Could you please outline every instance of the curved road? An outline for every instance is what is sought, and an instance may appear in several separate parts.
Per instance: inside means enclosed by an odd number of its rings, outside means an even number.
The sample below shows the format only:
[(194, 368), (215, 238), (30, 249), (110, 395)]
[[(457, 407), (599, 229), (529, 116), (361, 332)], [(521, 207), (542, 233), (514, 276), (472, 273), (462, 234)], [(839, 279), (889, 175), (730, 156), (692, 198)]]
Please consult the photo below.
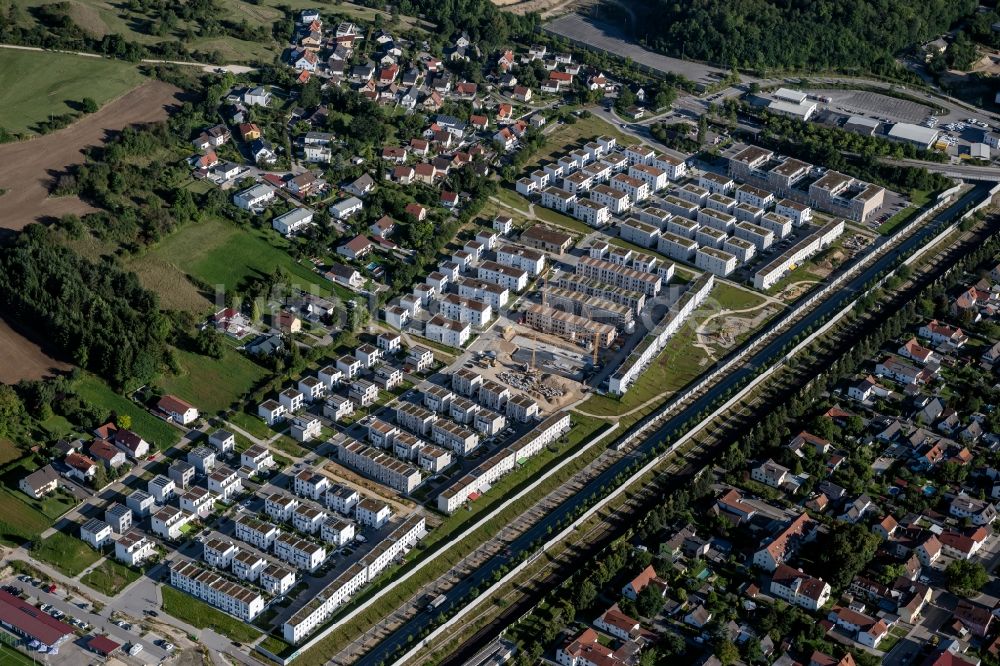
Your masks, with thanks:
[[(907, 254), (925, 241), (933, 238), (969, 205), (973, 205), (986, 197), (993, 183), (979, 183), (931, 222), (862, 272), (808, 315), (766, 345), (746, 363), (668, 420), (646, 440), (595, 478), (571, 499), (561, 505), (512, 542), (509, 547), (512, 554), (525, 553), (536, 540), (545, 538), (550, 528), (554, 530), (559, 522), (580, 506), (601, 496), (601, 490), (630, 465), (640, 462), (649, 451), (669, 437), (688, 420), (711, 405), (729, 390), (735, 390), (745, 381), (751, 379), (759, 368), (768, 366), (780, 357), (787, 345), (817, 322), (839, 310), (856, 297), (866, 283), (893, 265), (900, 254)], [(408, 621), (357, 662), (360, 666), (378, 666), (405, 647), (409, 647), (409, 637), (418, 635), (439, 613), (422, 613)], [(491, 581), (496, 570), (512, 558), (497, 555), (446, 593), (447, 600), (438, 611), (447, 613), (473, 589)], [(765, 335), (770, 326), (753, 337)], [(640, 428), (644, 422), (639, 422), (632, 429)]]

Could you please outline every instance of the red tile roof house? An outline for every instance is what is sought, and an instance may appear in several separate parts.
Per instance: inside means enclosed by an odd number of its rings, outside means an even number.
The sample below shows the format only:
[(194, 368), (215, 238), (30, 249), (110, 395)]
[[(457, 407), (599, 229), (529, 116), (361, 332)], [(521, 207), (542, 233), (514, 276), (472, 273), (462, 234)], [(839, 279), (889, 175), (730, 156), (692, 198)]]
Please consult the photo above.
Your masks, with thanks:
[(600, 642), (598, 633), (592, 629), (588, 628), (577, 637), (558, 649), (556, 653), (556, 661), (563, 666), (625, 666), (632, 662), (629, 658), (636, 647), (631, 641), (626, 642), (615, 651)]
[(756, 510), (751, 505), (744, 503), (742, 494), (737, 489), (731, 489), (717, 500), (717, 506), (721, 509), (738, 517), (742, 520), (749, 520), (756, 514)]
[(834, 623), (842, 630), (849, 633), (856, 633), (855, 638), (858, 642), (868, 647), (875, 648), (888, 633), (888, 626), (884, 620), (870, 617), (847, 608), (839, 607), (834, 607), (828, 615), (827, 619)]
[(856, 663), (851, 655), (848, 651), (841, 660), (816, 650), (810, 658), (809, 666), (855, 666)]
[(916, 338), (912, 338), (896, 351), (899, 355), (922, 364), (926, 364), (937, 360), (937, 356), (933, 351), (919, 343)]
[(830, 598), (831, 590), (830, 586), (819, 578), (815, 578), (784, 564), (780, 564), (774, 573), (769, 587), (770, 593), (788, 602), (814, 612), (822, 607)]
[(637, 576), (623, 587), (622, 592), (623, 596), (631, 600), (636, 600), (639, 594), (650, 584), (654, 585), (660, 590), (661, 596), (665, 596), (667, 589), (667, 583), (658, 577), (656, 572), (652, 565), (649, 565)]
[(622, 612), (617, 604), (614, 604), (598, 617), (594, 622), (595, 627), (600, 630), (622, 640), (627, 640), (639, 637), (641, 630), (639, 621), (630, 617)]
[(165, 395), (158, 401), (157, 408), (171, 420), (181, 425), (187, 425), (198, 419), (199, 413), (197, 409), (189, 403), (173, 395)]
[(149, 451), (149, 444), (139, 435), (129, 430), (119, 430), (114, 435), (112, 440), (116, 446), (133, 459), (138, 460), (146, 456)]
[(73, 452), (66, 456), (64, 462), (69, 468), (68, 475), (79, 479), (83, 481), (88, 481), (93, 478), (97, 468), (96, 462), (90, 458), (80, 453)]
[(411, 203), (404, 208), (405, 213), (413, 216), (418, 221), (422, 221), (426, 219), (427, 215), (427, 211), (425, 207), (419, 204)]
[(792, 521), (784, 530), (779, 533), (765, 546), (756, 552), (753, 560), (755, 565), (767, 571), (773, 572), (779, 564), (783, 563), (793, 555), (804, 542), (811, 538), (815, 532), (815, 523), (805, 512)]
[(362, 258), (372, 251), (372, 244), (367, 237), (363, 235), (359, 235), (337, 248), (337, 253), (350, 259), (355, 260)]
[(990, 609), (986, 607), (972, 602), (962, 598), (958, 603), (954, 612), (953, 617), (958, 621), (974, 635), (981, 638), (985, 637), (989, 632), (992, 621), (994, 617)]
[(102, 462), (105, 466), (114, 468), (126, 463), (126, 456), (124, 452), (116, 447), (108, 441), (104, 439), (96, 439), (90, 444), (89, 453), (96, 461)]

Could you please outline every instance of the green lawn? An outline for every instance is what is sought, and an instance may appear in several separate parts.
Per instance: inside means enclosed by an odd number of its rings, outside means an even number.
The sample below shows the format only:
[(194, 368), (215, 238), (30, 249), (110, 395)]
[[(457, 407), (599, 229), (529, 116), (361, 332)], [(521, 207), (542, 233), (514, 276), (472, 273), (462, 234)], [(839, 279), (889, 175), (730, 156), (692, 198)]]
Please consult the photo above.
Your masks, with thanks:
[(161, 590), (163, 611), (198, 628), (209, 628), (233, 640), (241, 642), (251, 642), (262, 636), (260, 632), (249, 625), (187, 594), (167, 585), (162, 585)]
[(92, 98), (101, 105), (137, 86), (145, 80), (135, 65), (123, 61), (47, 52), (43, 53), (0, 49), (0, 126), (15, 132), (33, 132), (37, 122), (45, 120), (51, 115), (57, 116), (77, 111), (69, 104), (78, 103), (85, 97)]
[(108, 596), (113, 597), (120, 593), (123, 589), (138, 579), (142, 574), (111, 559), (106, 559), (85, 576), (80, 579), (83, 584)]
[(757, 307), (765, 303), (766, 299), (757, 292), (731, 284), (717, 280), (709, 298), (722, 308), (730, 310), (739, 310)]
[(181, 369), (178, 375), (164, 376), (158, 382), (166, 393), (175, 394), (197, 406), (202, 413), (215, 413), (227, 409), (236, 401), (241, 399), (267, 373), (263, 368), (227, 346), (223, 346), (224, 352), (222, 359), (217, 359), (182, 350), (176, 350), (175, 354)]
[(71, 536), (61, 532), (57, 532), (51, 536), (35, 544), (31, 551), (32, 556), (37, 560), (48, 563), (66, 575), (72, 577), (77, 575), (89, 566), (93, 564), (101, 557), (100, 553), (94, 550), (75, 535)]
[(292, 646), (280, 638), (269, 634), (258, 646), (268, 651), (275, 655), (280, 655)]
[(219, 286), (231, 292), (250, 278), (267, 275), (276, 269), (286, 269), (294, 284), (307, 290), (314, 284), (324, 296), (332, 292), (332, 284), (310, 267), (296, 263), (286, 250), (289, 243), (270, 232), (252, 228), (242, 229), (234, 224), (215, 218), (186, 226), (164, 240), (148, 253), (132, 260), (131, 264), (140, 264), (148, 258), (168, 264), (215, 288)]
[(579, 119), (573, 124), (563, 124), (546, 136), (546, 141), (542, 148), (534, 153), (528, 163), (532, 165), (536, 165), (544, 161), (554, 161), (571, 150), (584, 144), (599, 136), (605, 135), (615, 137), (621, 146), (637, 143), (636, 139), (622, 132), (612, 125), (595, 115), (591, 115), (589, 118)]
[[(706, 315), (694, 317), (669, 340), (664, 349), (653, 361), (621, 398), (593, 395), (579, 406), (580, 411), (599, 416), (616, 416), (635, 408), (656, 396), (676, 391), (711, 367), (706, 352), (693, 344), (696, 340), (695, 330)], [(655, 409), (662, 399), (630, 415), (622, 421), (623, 425), (634, 422)]]
[[(258, 417), (239, 410), (229, 417), (230, 422), (246, 431), (250, 434), (260, 439), (266, 439), (275, 434), (269, 428), (263, 420)], [(235, 433), (238, 439), (242, 436), (238, 433)]]
[(932, 193), (922, 190), (917, 190), (912, 193), (910, 206), (901, 210), (876, 229), (880, 235), (892, 235), (893, 232), (904, 225), (918, 215), (923, 207), (932, 199)]
[(103, 409), (110, 415), (111, 412), (130, 415), (132, 422), (132, 429), (158, 448), (162, 450), (178, 442), (182, 433), (161, 419), (153, 415), (141, 406), (116, 393), (97, 377), (89, 374), (84, 374), (74, 387), (81, 397)]
[[(51, 526), (54, 520), (74, 506), (74, 502), (61, 493), (41, 500), (33, 500), (15, 487), (1, 487), (0, 492), (0, 543), (14, 545), (37, 539), (39, 534)], [(17, 482), (12, 479), (4, 479), (8, 482)]]

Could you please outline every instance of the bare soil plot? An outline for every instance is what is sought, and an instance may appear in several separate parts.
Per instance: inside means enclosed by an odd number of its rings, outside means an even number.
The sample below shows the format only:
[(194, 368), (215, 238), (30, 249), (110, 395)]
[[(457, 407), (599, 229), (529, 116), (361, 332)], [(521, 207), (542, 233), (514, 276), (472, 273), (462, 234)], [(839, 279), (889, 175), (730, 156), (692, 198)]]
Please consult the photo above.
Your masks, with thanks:
[[(75, 196), (49, 197), (54, 176), (64, 172), (69, 166), (83, 162), (83, 149), (100, 144), (116, 132), (126, 127), (165, 119), (170, 109), (180, 104), (180, 89), (162, 82), (151, 82), (138, 87), (90, 115), (62, 130), (32, 140), (0, 145), (0, 188), (7, 191), (0, 196), (0, 228), (19, 230), (33, 222), (56, 218), (68, 213), (81, 213), (93, 212), (93, 208)], [(0, 358), (4, 355), (4, 349), (0, 348)]]
[(0, 383), (14, 384), (23, 379), (39, 379), (59, 371), (69, 370), (70, 366), (55, 360), (44, 353), (40, 347), (14, 330), (4, 321), (0, 318)]

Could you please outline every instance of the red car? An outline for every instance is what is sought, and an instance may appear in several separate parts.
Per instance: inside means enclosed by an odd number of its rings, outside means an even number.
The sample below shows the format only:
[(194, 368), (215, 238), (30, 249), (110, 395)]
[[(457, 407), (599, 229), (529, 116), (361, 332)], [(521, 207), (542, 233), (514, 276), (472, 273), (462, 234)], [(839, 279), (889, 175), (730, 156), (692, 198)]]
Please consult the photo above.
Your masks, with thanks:
[(156, 458), (156, 454), (154, 454), (147, 457), (147, 461), (154, 461)]

